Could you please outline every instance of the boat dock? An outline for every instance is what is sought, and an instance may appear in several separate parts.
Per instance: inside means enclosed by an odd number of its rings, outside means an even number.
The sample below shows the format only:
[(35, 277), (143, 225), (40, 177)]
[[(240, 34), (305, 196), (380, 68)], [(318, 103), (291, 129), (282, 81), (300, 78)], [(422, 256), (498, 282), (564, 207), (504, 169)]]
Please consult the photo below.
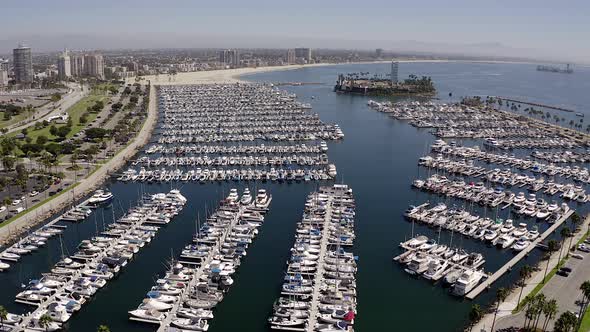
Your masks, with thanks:
[(561, 107), (548, 105), (544, 104), (531, 102), (527, 102), (510, 98), (500, 97), (496, 97), (497, 99), (511, 102), (521, 104), (540, 107), (567, 112), (572, 113), (576, 111), (569, 109)]
[(291, 255), (282, 287), (281, 295), (273, 307), (273, 314), (269, 319), (270, 329), (307, 332), (333, 330), (353, 332), (354, 317), (356, 313), (356, 257), (351, 253), (343, 250), (342, 246), (352, 246), (354, 235), (354, 201), (351, 190), (346, 185), (335, 185), (331, 187), (321, 187), (319, 191), (310, 194), (306, 201), (304, 217), (298, 224), (295, 243), (291, 251)]
[[(147, 229), (145, 222), (151, 215), (163, 210), (168, 211), (173, 217), (180, 211), (187, 201), (178, 191), (172, 191), (168, 194), (154, 194), (151, 199), (143, 202), (140, 206), (132, 207), (121, 219), (134, 219), (133, 224), (115, 222), (111, 225), (123, 230), (117, 237), (99, 237), (82, 241), (79, 254), (65, 258), (48, 273), (44, 274), (39, 283), (31, 284), (22, 292), (17, 294), (15, 302), (29, 305), (38, 306), (35, 310), (25, 315), (20, 323), (14, 326), (14, 331), (44, 330), (39, 321), (44, 314), (49, 314), (54, 322), (60, 324), (64, 323), (101, 288), (125, 267), (134, 254), (139, 252), (156, 234), (159, 229), (155, 227)], [(76, 303), (78, 308), (66, 313), (66, 307), (61, 311), (51, 311), (55, 303), (60, 303), (65, 297), (72, 303)], [(42, 283), (52, 281), (55, 285), (49, 294), (37, 292), (46, 288)], [(74, 260), (83, 261), (79, 264)], [(63, 319), (58, 322), (55, 318)]]
[(466, 298), (471, 300), (475, 299), (478, 295), (488, 288), (497, 280), (503, 275), (507, 272), (511, 270), (514, 265), (515, 265), (531, 251), (541, 242), (551, 234), (574, 213), (574, 210), (571, 210), (566, 213), (559, 219), (549, 228), (543, 233), (529, 246), (520, 252), (513, 258), (504, 265), (488, 278), (469, 293), (466, 296)]

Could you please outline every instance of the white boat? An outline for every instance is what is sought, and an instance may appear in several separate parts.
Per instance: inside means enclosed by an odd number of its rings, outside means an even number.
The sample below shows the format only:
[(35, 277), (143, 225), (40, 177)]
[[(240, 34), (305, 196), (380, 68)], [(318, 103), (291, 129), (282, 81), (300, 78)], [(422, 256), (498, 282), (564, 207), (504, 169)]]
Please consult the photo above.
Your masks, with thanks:
[(139, 319), (157, 323), (163, 321), (166, 316), (164, 313), (152, 308), (146, 309), (142, 308), (138, 308), (138, 309), (130, 311), (127, 313), (132, 317), (137, 318)]
[(214, 316), (212, 310), (198, 309), (182, 308), (178, 310), (177, 315), (178, 317), (194, 319), (213, 319)]
[(483, 273), (473, 269), (466, 269), (459, 278), (454, 285), (453, 289), (453, 293), (458, 296), (464, 296), (477, 286), (483, 277)]
[(512, 247), (513, 250), (518, 252), (523, 250), (527, 248), (530, 244), (530, 243), (527, 237), (521, 237), (516, 241)]
[(514, 238), (519, 238), (526, 234), (528, 232), (527, 225), (526, 223), (520, 223), (518, 227), (512, 232), (512, 236), (516, 237)]
[(436, 281), (440, 279), (442, 277), (449, 266), (449, 262), (447, 260), (443, 259), (434, 259), (430, 261), (427, 271), (423, 274), (423, 278), (430, 280)]
[(408, 273), (413, 275), (420, 274), (424, 272), (428, 269), (429, 265), (429, 264), (432, 259), (430, 256), (420, 253), (417, 254), (417, 255), (413, 257), (408, 266), (405, 270)]
[(505, 234), (501, 236), (500, 237), (497, 241), (496, 245), (504, 249), (510, 247), (515, 242), (515, 238), (512, 236), (508, 234)]
[(171, 324), (183, 330), (198, 331), (207, 331), (209, 327), (209, 326), (206, 320), (201, 319), (180, 318), (172, 320)]
[(112, 200), (113, 196), (111, 192), (102, 190), (96, 190), (94, 194), (89, 198), (88, 203), (89, 204), (94, 206), (106, 203)]

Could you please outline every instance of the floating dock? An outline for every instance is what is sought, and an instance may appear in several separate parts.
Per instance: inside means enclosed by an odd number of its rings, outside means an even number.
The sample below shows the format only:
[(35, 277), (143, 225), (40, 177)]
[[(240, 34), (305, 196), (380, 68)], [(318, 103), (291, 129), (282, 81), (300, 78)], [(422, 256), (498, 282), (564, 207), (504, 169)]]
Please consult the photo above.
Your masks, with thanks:
[(519, 261), (525, 257), (541, 242), (545, 239), (551, 234), (573, 214), (575, 210), (571, 210), (566, 213), (558, 220), (548, 229), (543, 233), (534, 241), (526, 248), (520, 252), (503, 266), (488, 278), (469, 293), (466, 296), (466, 298), (472, 300), (476, 298), (482, 292), (490, 287), (497, 280), (503, 275), (507, 272), (511, 270)]

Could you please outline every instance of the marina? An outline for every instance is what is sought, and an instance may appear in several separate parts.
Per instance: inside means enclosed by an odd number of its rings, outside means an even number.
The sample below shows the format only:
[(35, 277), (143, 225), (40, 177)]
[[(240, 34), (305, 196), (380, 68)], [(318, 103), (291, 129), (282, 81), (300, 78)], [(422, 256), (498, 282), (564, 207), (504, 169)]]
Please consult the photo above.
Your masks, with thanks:
[[(166, 194), (162, 193), (153, 195), (138, 206), (129, 210), (127, 214), (115, 223), (108, 226), (111, 231), (108, 235), (96, 236), (89, 240), (82, 241), (78, 247), (79, 251), (68, 257), (62, 251), (62, 259), (47, 273), (43, 273), (42, 279), (30, 281), (24, 290), (17, 294), (15, 301), (26, 305), (35, 306), (35, 310), (22, 316), (16, 321), (13, 328), (17, 330), (46, 330), (55, 331), (61, 329), (61, 325), (67, 322), (74, 313), (80, 310), (82, 306), (122, 270), (139, 251), (152, 240), (159, 228), (151, 225), (168, 223), (182, 208), (187, 201), (177, 190), (173, 190)], [(44, 327), (43, 319), (46, 315), (51, 319), (51, 323)]]
[(356, 313), (356, 265), (357, 257), (344, 249), (353, 246), (355, 205), (352, 190), (348, 186), (335, 184), (331, 187), (322, 187), (308, 196), (303, 217), (297, 226), (295, 243), (291, 250), (291, 256), (287, 264), (287, 269), (281, 289), (281, 296), (273, 305), (273, 315), (268, 319), (271, 329), (276, 330), (305, 331), (352, 331)]
[(259, 232), (258, 228), (264, 223), (264, 215), (269, 208), (272, 198), (264, 189), (259, 190), (254, 197), (247, 188), (240, 197), (236, 189), (232, 189), (227, 197), (221, 201), (217, 210), (201, 225), (197, 219), (197, 231), (191, 244), (185, 246), (180, 256), (184, 261), (171, 261), (169, 269), (163, 278), (158, 279), (138, 308), (129, 312), (129, 320), (160, 325), (158, 331), (172, 331), (176, 329), (196, 331), (207, 331), (209, 327), (208, 320), (213, 319), (213, 309), (221, 302), (233, 283), (232, 275), (236, 272), (249, 246)]
[[(283, 86), (302, 103), (310, 103), (325, 123), (338, 123), (346, 135), (344, 140), (228, 142), (177, 144), (158, 143), (159, 128), (149, 145), (133, 159), (171, 157), (274, 156), (282, 154), (312, 156), (327, 154), (331, 163), (338, 166), (338, 175), (355, 190), (356, 218), (363, 221), (355, 225), (354, 253), (363, 259), (356, 261), (357, 310), (363, 316), (354, 323), (355, 330), (378, 330), (391, 322), (391, 311), (395, 311), (396, 328), (412, 331), (419, 320), (425, 329), (455, 331), (463, 327), (471, 303), (448, 295), (448, 289), (418, 280), (404, 271), (405, 266), (391, 263), (393, 247), (409, 239), (411, 224), (399, 220), (409, 205), (430, 202), (429, 209), (442, 202), (450, 209), (463, 209), (483, 219), (512, 219), (515, 227), (525, 221), (529, 233), (536, 224), (541, 234), (554, 224), (518, 215), (508, 216), (515, 208), (511, 205), (502, 211), (503, 203), (492, 209), (474, 202), (433, 195), (425, 191), (412, 189), (410, 185), (413, 179), (426, 179), (436, 173), (452, 178), (446, 172), (415, 166), (434, 141), (430, 128), (412, 127), (405, 121), (390, 120), (386, 114), (368, 111), (366, 97), (334, 94), (329, 84), (338, 72), (373, 71), (380, 65), (367, 65), (367, 70), (348, 65), (343, 68), (322, 68), (263, 74), (249, 78), (260, 82), (295, 81), (307, 82), (324, 81), (325, 85)], [(310, 192), (317, 191), (317, 182), (304, 180), (287, 182), (254, 180), (250, 182), (178, 180), (174, 181), (117, 181), (123, 172), (114, 176), (107, 186), (125, 210), (145, 193), (166, 192), (176, 185), (189, 200), (181, 213), (141, 251), (117, 278), (117, 282), (110, 282), (63, 326), (69, 331), (92, 331), (104, 323), (115, 331), (144, 332), (156, 330), (159, 324), (141, 324), (130, 320), (128, 311), (135, 310), (145, 296), (170, 267), (162, 268), (162, 262), (169, 262), (172, 250), (175, 261), (192, 271), (191, 259), (182, 256), (186, 245), (192, 243), (199, 212), (204, 222), (208, 207), (213, 206), (235, 186), (241, 195), (247, 186), (254, 195), (262, 187), (273, 194), (272, 207), (265, 216), (265, 222), (253, 245), (249, 246), (238, 272), (231, 276), (235, 283), (212, 312), (214, 319), (206, 319), (210, 331), (265, 330), (270, 328), (268, 318), (285, 281), (286, 261), (290, 260), (296, 222), (301, 221), (301, 208)], [(528, 85), (508, 74), (530, 72), (525, 66), (470, 64), (409, 64), (411, 72), (432, 74), (442, 101), (451, 89), (456, 97), (470, 90), (497, 95), (529, 95)], [(23, 256), (22, 267), (11, 268), (0, 274), (0, 292), (6, 295), (4, 304), (10, 312), (20, 315), (21, 305), (12, 302), (21, 285), (53, 267), (55, 252), (50, 244), (34, 255)], [(485, 257), (485, 271), (496, 272), (518, 253), (511, 249), (500, 250), (479, 240), (453, 232), (453, 248), (462, 248), (468, 253), (478, 253)], [(533, 249), (486, 288), (473, 301), (483, 306), (492, 301), (495, 288), (513, 286), (519, 266), (536, 264), (543, 252)], [(480, 146), (480, 150), (499, 156), (505, 155), (526, 161), (533, 149), (517, 149), (505, 151), (483, 144), (484, 138), (455, 138), (457, 147)], [(485, 160), (474, 160), (474, 164), (489, 170), (511, 168), (510, 172), (544, 177), (546, 182), (579, 184), (587, 191), (585, 183), (577, 183), (575, 171), (570, 178), (546, 175), (508, 165), (487, 166)], [(65, 244), (96, 236), (93, 223), (69, 223), (62, 236)], [(416, 220), (414, 234), (422, 234), (447, 246), (452, 232), (443, 230), (438, 240), (438, 228)], [(177, 168), (185, 173), (196, 168), (271, 170), (269, 166), (189, 166), (165, 166), (173, 172)], [(555, 88), (534, 99), (550, 104), (566, 104), (561, 100), (551, 99), (564, 92)], [(549, 205), (553, 199), (561, 206), (561, 192), (547, 198), (543, 188), (535, 193)], [(501, 185), (488, 183), (485, 174), (474, 180), (462, 175), (465, 184), (481, 182), (494, 189)], [(568, 206), (582, 214), (586, 212), (585, 203), (567, 199)], [(501, 186), (517, 195), (520, 190), (528, 197), (530, 186)], [(142, 166), (147, 171), (161, 170), (163, 166), (133, 165), (133, 161), (126, 166), (139, 172)], [(502, 73), (502, 81), (514, 82), (503, 86), (494, 76), (484, 76), (489, 71)], [(271, 147), (296, 147), (300, 150), (263, 151)], [(326, 142), (328, 152), (316, 149), (322, 141)], [(542, 149), (543, 153), (557, 153), (565, 149)], [(426, 309), (433, 320), (424, 321), (423, 314)], [(583, 153), (583, 147), (566, 149), (576, 153)], [(553, 161), (535, 160), (551, 168)], [(543, 241), (560, 238), (553, 232)], [(404, 299), (383, 305), (384, 299)], [(572, 97), (572, 103), (586, 104), (583, 100)], [(315, 148), (304, 153), (302, 145)], [(152, 153), (147, 153), (151, 146), (157, 146)], [(467, 159), (445, 155), (449, 159)], [(257, 152), (245, 150), (256, 146)], [(572, 226), (567, 219), (562, 225)], [(512, 91), (496, 91), (492, 89), (507, 89)], [(382, 65), (386, 73), (390, 66)], [(100, 221), (103, 209), (98, 209)], [(112, 212), (107, 209), (107, 221)], [(584, 166), (574, 162), (570, 166)], [(469, 80), (474, 75), (478, 81)], [(57, 236), (52, 239), (55, 246)]]

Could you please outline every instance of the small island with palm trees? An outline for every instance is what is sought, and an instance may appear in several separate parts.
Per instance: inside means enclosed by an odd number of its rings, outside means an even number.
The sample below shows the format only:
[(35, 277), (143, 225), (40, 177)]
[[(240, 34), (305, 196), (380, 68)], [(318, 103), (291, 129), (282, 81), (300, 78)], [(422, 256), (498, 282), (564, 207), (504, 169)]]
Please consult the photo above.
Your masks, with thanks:
[(377, 74), (369, 77), (369, 72), (362, 72), (358, 73), (339, 74), (334, 88), (334, 92), (351, 94), (374, 95), (418, 95), (427, 96), (434, 95), (436, 91), (434, 84), (431, 78), (426, 76), (419, 77), (413, 74), (403, 81), (398, 81), (396, 76), (392, 78)]

